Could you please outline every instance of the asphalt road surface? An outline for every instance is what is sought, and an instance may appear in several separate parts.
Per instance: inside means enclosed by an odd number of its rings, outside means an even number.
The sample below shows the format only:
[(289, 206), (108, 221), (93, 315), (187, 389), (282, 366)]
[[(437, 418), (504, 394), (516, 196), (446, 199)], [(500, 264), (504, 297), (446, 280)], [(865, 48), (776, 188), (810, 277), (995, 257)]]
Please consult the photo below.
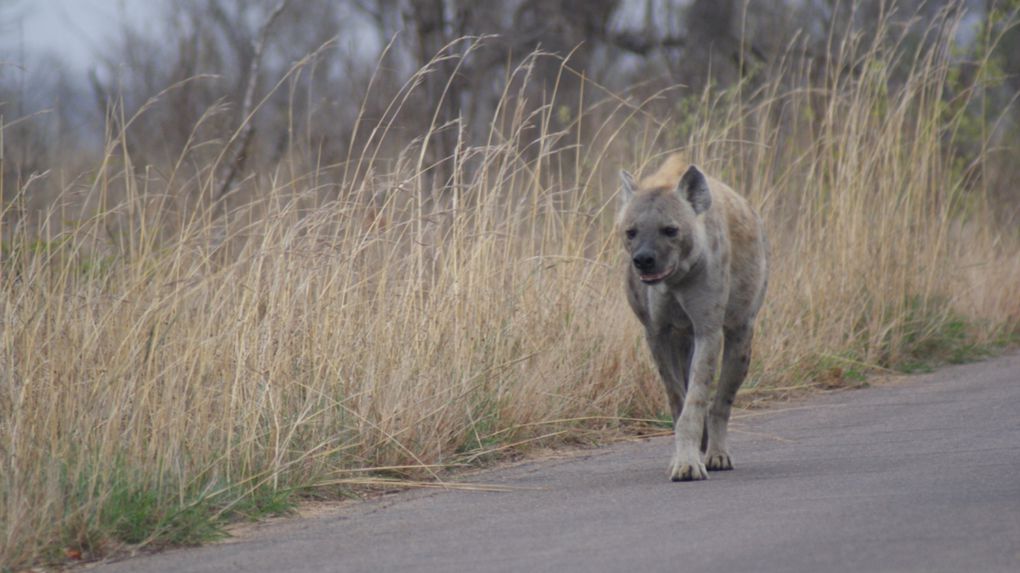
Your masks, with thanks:
[(730, 428), (736, 471), (711, 473), (709, 481), (673, 483), (666, 477), (671, 448), (668, 437), (621, 444), (565, 458), (532, 462), (470, 476), (472, 482), (514, 487), (507, 492), (415, 491), (352, 505), (312, 519), (295, 519), (265, 527), (234, 542), (129, 559), (96, 567), (102, 572), (351, 571), (514, 571), (833, 572), (1020, 572), (1020, 355), (1015, 355), (859, 390), (834, 393), (764, 411), (741, 412)]

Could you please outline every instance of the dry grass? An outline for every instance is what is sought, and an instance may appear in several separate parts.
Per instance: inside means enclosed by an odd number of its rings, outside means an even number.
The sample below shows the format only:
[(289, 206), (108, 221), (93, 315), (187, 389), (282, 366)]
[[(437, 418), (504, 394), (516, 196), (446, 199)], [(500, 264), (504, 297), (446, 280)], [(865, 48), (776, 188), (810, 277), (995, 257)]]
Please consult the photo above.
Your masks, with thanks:
[(896, 364), (948, 342), (985, 343), (1014, 330), (1020, 315), (1020, 240), (993, 227), (975, 177), (988, 155), (958, 161), (953, 140), (971, 89), (947, 105), (953, 20), (932, 24), (932, 46), (916, 54), (895, 48), (892, 30), (879, 30), (875, 42), (845, 41), (823, 81), (792, 64), (777, 66), (769, 84), (752, 94), (736, 89), (687, 97), (689, 115), (660, 122), (626, 99), (610, 95), (555, 131), (556, 97), (530, 114), (522, 98), (507, 93), (484, 146), (461, 140), (448, 185), (433, 185), (422, 137), (383, 161), (395, 143), (382, 124), (361, 155), (337, 165), (314, 166), (315, 157), (292, 158), (251, 178), (225, 203), (210, 201), (211, 177), (185, 177), (179, 166), (139, 168), (115, 129), (100, 164), (77, 179), (57, 184), (61, 194), (39, 217), (5, 217), (0, 287), (0, 563), (13, 567), (56, 557), (63, 546), (98, 553), (124, 543), (200, 541), (203, 519), (228, 512), (247, 499), (319, 485), (322, 495), (337, 495), (336, 485), (359, 480), (351, 470), (384, 467), (383, 475), (433, 481), (444, 467), (508, 445), (561, 441), (571, 428), (616, 427), (622, 417), (656, 417), (662, 410), (661, 390), (620, 288), (620, 254), (611, 229), (617, 167), (652, 166), (671, 144), (683, 146), (705, 168), (746, 193), (768, 221), (774, 274), (760, 328), (750, 388), (789, 387), (822, 368)]

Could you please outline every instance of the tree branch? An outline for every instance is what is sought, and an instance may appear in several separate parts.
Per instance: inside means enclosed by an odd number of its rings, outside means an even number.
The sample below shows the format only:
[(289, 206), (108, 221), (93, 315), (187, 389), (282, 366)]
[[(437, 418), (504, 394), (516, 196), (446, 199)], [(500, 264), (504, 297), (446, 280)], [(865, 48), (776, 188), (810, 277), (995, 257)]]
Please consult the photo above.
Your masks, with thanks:
[(619, 32), (606, 34), (606, 39), (611, 43), (621, 49), (643, 56), (647, 54), (654, 49), (665, 48), (679, 48), (684, 47), (686, 43), (686, 39), (678, 36), (669, 36), (662, 38), (653, 38), (643, 34), (632, 32)]
[(252, 120), (252, 108), (262, 54), (267, 40), (270, 27), (287, 6), (291, 0), (281, 0), (266, 19), (252, 45), (253, 54), (248, 73), (247, 82), (242, 102), (239, 131), (232, 141), (237, 142), (231, 157), (227, 164), (227, 170), (222, 179), (215, 197), (217, 201), (224, 196), (242, 166), (246, 156), (246, 152), (254, 132), (254, 124)]

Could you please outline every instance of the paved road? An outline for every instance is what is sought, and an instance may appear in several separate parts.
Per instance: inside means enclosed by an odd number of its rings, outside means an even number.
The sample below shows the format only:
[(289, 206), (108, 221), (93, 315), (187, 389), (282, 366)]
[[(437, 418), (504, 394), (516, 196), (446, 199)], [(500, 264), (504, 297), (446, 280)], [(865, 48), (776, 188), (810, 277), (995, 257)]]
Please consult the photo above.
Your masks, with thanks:
[(671, 444), (666, 437), (612, 446), (567, 459), (539, 461), (473, 476), (472, 481), (526, 488), (507, 492), (411, 492), (356, 505), (321, 518), (286, 521), (235, 543), (177, 551), (100, 566), (103, 572), (350, 571), (575, 571), (808, 572), (937, 571), (1020, 572), (1020, 354), (867, 389), (832, 394), (768, 411), (747, 413), (733, 423), (732, 444), (737, 470), (712, 474), (707, 482), (671, 483), (666, 476)]

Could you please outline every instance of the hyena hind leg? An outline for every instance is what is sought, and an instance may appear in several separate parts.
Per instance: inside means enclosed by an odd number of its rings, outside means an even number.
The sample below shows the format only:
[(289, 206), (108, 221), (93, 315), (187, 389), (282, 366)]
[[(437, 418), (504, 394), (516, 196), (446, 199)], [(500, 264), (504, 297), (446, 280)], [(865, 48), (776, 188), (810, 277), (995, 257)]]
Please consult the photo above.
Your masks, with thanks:
[(732, 407), (737, 391), (747, 375), (750, 360), (753, 332), (751, 324), (735, 329), (726, 329), (723, 357), (716, 395), (708, 414), (706, 422), (708, 438), (705, 463), (708, 470), (715, 471), (730, 470), (734, 468), (727, 444), (727, 429)]

